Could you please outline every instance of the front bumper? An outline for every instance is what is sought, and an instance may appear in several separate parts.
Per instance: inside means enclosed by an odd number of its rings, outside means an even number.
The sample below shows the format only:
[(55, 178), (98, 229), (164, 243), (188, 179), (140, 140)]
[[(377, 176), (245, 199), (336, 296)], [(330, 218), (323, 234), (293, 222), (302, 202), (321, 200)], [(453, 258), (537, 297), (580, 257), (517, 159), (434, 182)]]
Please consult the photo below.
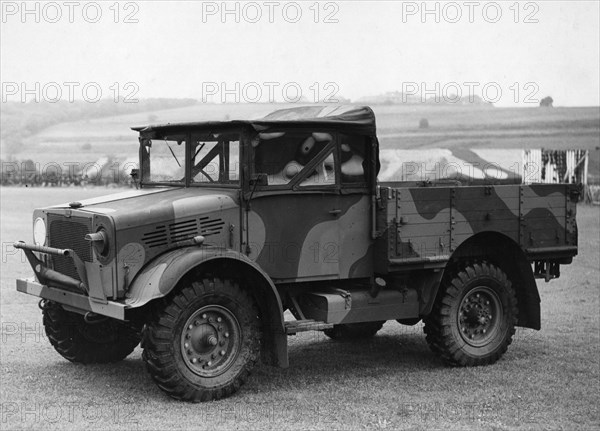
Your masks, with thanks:
[(126, 305), (115, 301), (98, 302), (88, 296), (44, 285), (32, 279), (16, 279), (17, 291), (28, 294), (59, 303), (75, 311), (90, 312), (106, 316), (120, 320), (125, 320), (125, 315)]
[[(35, 274), (38, 279), (17, 279), (17, 290), (21, 292), (59, 303), (72, 310), (83, 313), (90, 312), (114, 318), (120, 320), (125, 320), (125, 311), (126, 305), (115, 301), (109, 301), (104, 293), (100, 277), (95, 276), (95, 267), (89, 264), (86, 266), (72, 249), (60, 249), (17, 242), (14, 247), (23, 250)], [(73, 259), (80, 279), (78, 280), (48, 268), (44, 263), (33, 254), (34, 251), (40, 253), (65, 256)]]

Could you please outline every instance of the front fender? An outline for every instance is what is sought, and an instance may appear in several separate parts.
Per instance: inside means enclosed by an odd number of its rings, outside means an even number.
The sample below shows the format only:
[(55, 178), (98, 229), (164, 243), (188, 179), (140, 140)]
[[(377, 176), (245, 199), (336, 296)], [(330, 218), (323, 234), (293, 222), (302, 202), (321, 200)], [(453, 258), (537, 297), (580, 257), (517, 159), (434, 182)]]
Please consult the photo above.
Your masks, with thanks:
[(244, 255), (236, 251), (213, 247), (199, 247), (195, 246), (176, 249), (163, 254), (156, 258), (148, 264), (136, 275), (126, 295), (125, 303), (128, 309), (138, 308), (155, 299), (163, 297), (173, 290), (184, 276), (196, 267), (218, 261), (227, 260), (234, 262), (237, 270), (246, 277), (255, 281), (259, 279), (261, 291), (259, 295), (262, 299), (258, 305), (265, 317), (265, 337), (262, 352), (264, 362), (286, 368), (289, 364), (287, 352), (287, 338), (281, 300), (277, 290), (269, 276), (254, 262)]
[(126, 296), (125, 303), (128, 309), (140, 307), (155, 299), (164, 297), (175, 288), (181, 279), (194, 268), (214, 262), (228, 260), (235, 264), (236, 271), (243, 275), (245, 279), (259, 280), (259, 285), (252, 285), (262, 291), (254, 293), (261, 298), (258, 305), (265, 317), (265, 336), (262, 352), (264, 362), (285, 368), (289, 365), (287, 351), (287, 338), (283, 313), (283, 307), (277, 289), (267, 274), (254, 262), (244, 255), (236, 251), (213, 247), (186, 247), (170, 251), (156, 258), (137, 274)]
[[(185, 247), (169, 251), (159, 256), (147, 264), (134, 278), (127, 293), (125, 302), (128, 308), (139, 308), (152, 300), (166, 296), (190, 270), (204, 263), (218, 259), (231, 259), (248, 266), (259, 273), (271, 289), (273, 294), (276, 298), (279, 309), (283, 315), (281, 299), (273, 283), (266, 273), (254, 262), (244, 255), (236, 251), (214, 247)], [(283, 316), (282, 318), (282, 329), (283, 327)]]

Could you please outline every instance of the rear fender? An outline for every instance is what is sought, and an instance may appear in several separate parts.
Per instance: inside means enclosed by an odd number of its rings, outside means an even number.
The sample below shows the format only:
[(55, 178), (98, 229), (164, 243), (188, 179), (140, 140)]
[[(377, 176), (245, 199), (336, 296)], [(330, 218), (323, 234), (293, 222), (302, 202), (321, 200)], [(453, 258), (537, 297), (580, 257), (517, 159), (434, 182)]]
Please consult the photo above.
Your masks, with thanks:
[(531, 265), (523, 251), (512, 239), (498, 232), (483, 232), (473, 236), (459, 246), (445, 270), (445, 274), (452, 275), (452, 270), (464, 263), (479, 260), (488, 260), (503, 270), (511, 281), (516, 294), (519, 312), (517, 326), (539, 330), (541, 326), (540, 298)]

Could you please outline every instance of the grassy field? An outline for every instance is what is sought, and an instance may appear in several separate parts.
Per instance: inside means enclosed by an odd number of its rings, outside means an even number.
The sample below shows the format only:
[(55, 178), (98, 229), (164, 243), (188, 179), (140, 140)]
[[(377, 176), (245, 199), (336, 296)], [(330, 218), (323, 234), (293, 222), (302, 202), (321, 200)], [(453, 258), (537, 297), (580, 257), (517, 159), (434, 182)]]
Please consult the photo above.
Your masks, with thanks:
[(429, 351), (420, 326), (406, 327), (390, 321), (372, 341), (350, 344), (332, 342), (317, 332), (290, 337), (290, 368), (284, 370), (260, 365), (247, 384), (230, 399), (204, 404), (185, 404), (168, 399), (152, 382), (144, 368), (139, 347), (127, 360), (115, 365), (74, 365), (62, 358), (53, 350), (45, 336), (36, 299), (16, 292), (14, 278), (30, 276), (31, 270), (23, 257), (9, 246), (14, 240), (31, 238), (30, 214), (34, 207), (106, 194), (106, 189), (58, 189), (0, 188), (2, 211), (0, 237), (3, 246), (0, 297), (1, 344), (0, 423), (1, 429), (227, 429), (554, 429), (600, 429), (599, 301), (600, 287), (600, 224), (600, 207), (582, 206), (578, 208), (580, 250), (572, 265), (562, 267), (562, 277), (548, 284), (538, 282), (542, 303), (542, 331), (519, 330), (507, 354), (494, 366), (471, 368), (449, 368)]
[[(600, 183), (600, 109), (596, 107), (586, 108), (497, 108), (474, 106), (389, 105), (374, 105), (381, 148), (413, 149), (430, 148), (463, 149), (468, 148), (514, 148), (587, 149), (591, 151), (589, 171), (591, 182)], [(188, 107), (63, 123), (50, 127), (31, 137), (27, 138), (20, 152), (12, 156), (20, 160), (30, 159), (43, 165), (52, 162), (62, 165), (67, 162), (83, 164), (96, 161), (106, 155), (117, 157), (121, 160), (137, 156), (137, 135), (129, 127), (158, 123), (259, 118), (274, 110), (297, 105), (273, 104), (238, 104), (216, 105), (198, 103)], [(429, 123), (429, 129), (419, 129), (419, 120), (425, 117)]]

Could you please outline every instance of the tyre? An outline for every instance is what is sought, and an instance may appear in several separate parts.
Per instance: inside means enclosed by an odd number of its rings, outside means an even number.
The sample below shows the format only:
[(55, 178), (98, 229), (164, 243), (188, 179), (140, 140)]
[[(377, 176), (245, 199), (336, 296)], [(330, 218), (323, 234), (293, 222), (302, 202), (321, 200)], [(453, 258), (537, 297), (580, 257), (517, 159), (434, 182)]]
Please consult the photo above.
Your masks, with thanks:
[(517, 300), (509, 280), (504, 272), (495, 266), (485, 262), (467, 266), (443, 283), (431, 313), (425, 320), (426, 339), (431, 349), (450, 364), (462, 366), (476, 366), (494, 363), (504, 354), (512, 341), (518, 316)]
[(141, 341), (140, 329), (131, 323), (123, 322), (110, 318), (106, 318), (93, 323), (86, 322), (83, 315), (65, 310), (57, 303), (46, 301), (43, 307), (43, 322), (48, 339), (57, 352), (70, 361), (84, 364), (95, 363), (108, 363), (120, 361), (129, 355)]
[(324, 330), (325, 335), (334, 340), (343, 341), (348, 341), (371, 338), (380, 330), (385, 322), (383, 321), (378, 321), (374, 322), (368, 322), (345, 324), (339, 324), (330, 329)]
[(143, 357), (148, 371), (157, 385), (170, 396), (176, 399), (195, 402), (215, 400), (231, 395), (246, 381), (259, 356), (260, 351), (261, 331), (257, 308), (252, 298), (233, 281), (216, 279), (205, 279), (201, 281), (184, 281), (178, 292), (158, 310), (145, 328)]

